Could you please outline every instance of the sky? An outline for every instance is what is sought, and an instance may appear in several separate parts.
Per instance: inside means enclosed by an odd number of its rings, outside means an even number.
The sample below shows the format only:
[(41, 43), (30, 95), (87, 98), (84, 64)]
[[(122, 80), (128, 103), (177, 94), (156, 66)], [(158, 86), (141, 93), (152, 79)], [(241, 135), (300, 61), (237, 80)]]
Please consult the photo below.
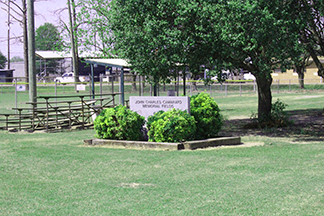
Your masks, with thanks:
[[(34, 3), (35, 17), (35, 30), (41, 25), (47, 22), (52, 23), (55, 25), (58, 25), (58, 17), (54, 15), (54, 11), (58, 9), (66, 7), (67, 0), (49, 0), (45, 1), (43, 0)], [(6, 7), (0, 3), (0, 50), (7, 58), (7, 34), (8, 30), (7, 23), (7, 12), (2, 9)], [(18, 56), (23, 57), (23, 43), (18, 43), (13, 39), (10, 44), (10, 59), (14, 56)], [(10, 28), (10, 32), (11, 37), (18, 36), (22, 35), (22, 29), (18, 23), (14, 22)], [(66, 14), (63, 18), (67, 19), (67, 11)], [(21, 0), (16, 0), (16, 2), (21, 3)]]

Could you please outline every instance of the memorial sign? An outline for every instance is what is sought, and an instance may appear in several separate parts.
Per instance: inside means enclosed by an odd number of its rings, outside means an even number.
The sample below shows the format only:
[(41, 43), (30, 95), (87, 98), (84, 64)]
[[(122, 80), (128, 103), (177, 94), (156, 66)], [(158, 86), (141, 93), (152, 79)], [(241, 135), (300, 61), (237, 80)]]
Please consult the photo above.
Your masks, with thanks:
[(158, 97), (150, 96), (149, 97), (143, 96), (131, 96), (129, 99), (130, 109), (145, 117), (147, 119), (148, 117), (161, 110), (166, 111), (173, 108), (182, 110), (186, 110), (189, 114), (190, 112), (190, 98), (186, 96), (180, 97), (164, 97), (156, 96)]

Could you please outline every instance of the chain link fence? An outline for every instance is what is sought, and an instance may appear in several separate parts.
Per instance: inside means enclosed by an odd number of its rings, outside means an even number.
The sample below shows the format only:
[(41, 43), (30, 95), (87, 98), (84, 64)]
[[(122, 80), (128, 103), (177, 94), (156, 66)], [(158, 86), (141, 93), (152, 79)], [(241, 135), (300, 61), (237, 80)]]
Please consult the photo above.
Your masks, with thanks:
[[(229, 80), (223, 83), (219, 83), (215, 82), (206, 86), (202, 80), (185, 80), (185, 86), (183, 80), (180, 80), (169, 83), (160, 83), (156, 88), (157, 96), (165, 96), (169, 95), (180, 96), (185, 95), (189, 96), (197, 94), (201, 92), (208, 92), (213, 97), (224, 97), (241, 96), (254, 94), (257, 95), (257, 85), (255, 81), (237, 80)], [(37, 95), (49, 95), (78, 94), (100, 94), (120, 92), (120, 84), (119, 76), (101, 76), (94, 79), (99, 81), (92, 83), (92, 78), (88, 76), (88, 81), (76, 83), (72, 82), (60, 83), (54, 81), (54, 77), (46, 77), (38, 82), (37, 83)], [(24, 77), (17, 77), (13, 78), (7, 77), (0, 77), (0, 101), (4, 103), (9, 108), (20, 106), (25, 106), (24, 103), (29, 101), (28, 83)], [(154, 96), (154, 86), (144, 80), (143, 77), (135, 77), (131, 75), (126, 75), (124, 79), (124, 84), (125, 100), (129, 100), (129, 96)], [(273, 93), (301, 92), (305, 90), (324, 90), (324, 83), (318, 80), (305, 80), (305, 89), (300, 88), (298, 80), (282, 80), (280, 81), (274, 81), (271, 87), (272, 94)], [(13, 97), (16, 97), (13, 103)], [(8, 103), (7, 104), (7, 100), (12, 102)]]

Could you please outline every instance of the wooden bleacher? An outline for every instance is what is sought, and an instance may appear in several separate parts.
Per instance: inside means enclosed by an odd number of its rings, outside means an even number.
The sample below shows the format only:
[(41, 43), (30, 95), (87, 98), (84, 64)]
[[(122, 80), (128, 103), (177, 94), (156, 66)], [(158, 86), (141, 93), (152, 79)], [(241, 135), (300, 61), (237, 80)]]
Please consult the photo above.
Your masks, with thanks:
[(7, 130), (27, 130), (31, 131), (40, 130), (45, 130), (46, 132), (59, 129), (70, 128), (74, 126), (82, 128), (93, 125), (93, 121), (95, 118), (103, 109), (116, 106), (115, 100), (115, 96), (121, 93), (108, 93), (110, 94), (84, 95), (72, 95), (50, 96), (37, 96), (37, 102), (26, 102), (31, 106), (28, 108), (14, 108), (11, 110), (17, 110), (18, 113), (12, 114), (0, 114), (0, 129)]

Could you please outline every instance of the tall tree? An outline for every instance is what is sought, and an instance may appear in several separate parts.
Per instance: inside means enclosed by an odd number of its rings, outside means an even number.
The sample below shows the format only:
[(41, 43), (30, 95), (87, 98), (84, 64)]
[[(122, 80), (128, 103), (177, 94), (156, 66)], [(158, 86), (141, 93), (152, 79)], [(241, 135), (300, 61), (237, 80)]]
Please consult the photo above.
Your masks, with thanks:
[(313, 62), (310, 62), (310, 55), (306, 53), (306, 54), (302, 56), (294, 61), (294, 67), (298, 75), (298, 79), (299, 83), (301, 89), (304, 89), (304, 79), (305, 73), (307, 66), (308, 66)]
[(322, 0), (297, 0), (291, 10), (294, 10), (294, 15), (299, 22), (301, 27), (300, 34), (300, 38), (301, 42), (305, 45), (307, 51), (312, 58), (318, 69), (318, 75), (324, 78), (324, 68), (318, 56), (324, 56), (324, 4)]
[[(206, 56), (203, 48), (205, 45), (200, 35), (195, 33), (195, 27), (202, 13), (203, 16), (203, 9), (199, 7), (197, 2), (189, 3), (189, 1), (146, 1), (143, 5), (138, 1), (112, 1), (110, 14), (106, 15), (110, 20), (108, 20), (114, 33), (114, 47), (117, 54), (122, 57), (128, 59), (134, 70), (140, 74), (146, 76), (152, 83), (156, 84), (161, 81), (168, 81), (173, 77), (177, 75), (179, 71), (185, 71), (185, 67), (189, 67), (191, 72), (197, 73), (201, 64), (205, 63)], [(200, 33), (203, 34), (211, 27), (205, 25), (206, 29), (201, 29)], [(196, 8), (192, 11), (190, 8)]]
[(197, 72), (202, 65), (210, 69), (215, 69), (220, 73), (221, 69), (241, 68), (249, 71), (255, 76), (258, 87), (258, 116), (261, 121), (268, 121), (271, 115), (271, 103), (272, 99), (270, 86), (272, 82), (271, 74), (273, 69), (279, 66), (288, 67), (291, 62), (287, 60), (299, 55), (299, 45), (293, 30), (296, 21), (291, 19), (288, 13), (289, 3), (281, 1), (240, 0), (220, 1), (191, 1), (187, 0), (169, 1), (145, 1), (133, 0), (129, 1), (117, 0), (111, 4), (111, 21), (116, 43), (115, 46), (123, 57), (127, 58), (134, 67), (143, 74), (150, 75), (155, 78), (164, 78), (169, 77), (172, 70), (177, 62), (188, 66), (190, 71)]
[(262, 121), (268, 121), (271, 116), (271, 107), (272, 97), (270, 88), (272, 81), (271, 73), (278, 65), (282, 68), (290, 67), (292, 63), (290, 60), (300, 56), (300, 48), (295, 31), (296, 26), (295, 20), (291, 19), (289, 12), (291, 4), (284, 1), (262, 1), (258, 0), (248, 1), (233, 0), (231, 1), (224, 1), (223, 4), (217, 4), (212, 17), (214, 27), (220, 32), (220, 38), (222, 38), (222, 44), (223, 48), (220, 53), (217, 49), (213, 59), (221, 63), (229, 63), (233, 66), (250, 71), (256, 78), (258, 89), (258, 118)]
[(112, 56), (112, 46), (113, 42), (112, 38), (112, 34), (110, 26), (109, 16), (108, 9), (109, 11), (108, 5), (110, 1), (104, 0), (83, 0), (79, 1), (77, 6), (80, 10), (77, 17), (78, 31), (79, 45), (88, 50), (92, 50), (99, 51), (98, 54), (102, 54), (102, 56)]
[[(35, 36), (35, 49), (39, 51), (41, 50), (50, 51), (61, 51), (63, 47), (63, 43), (59, 32), (57, 28), (57, 27), (50, 23), (44, 23), (44, 24), (40, 26), (36, 29)], [(59, 69), (59, 64), (57, 60), (45, 60), (47, 61), (43, 63), (45, 64), (38, 63), (36, 67), (37, 73), (41, 73), (42, 68), (46, 69), (46, 74), (43, 75), (47, 76), (49, 72), (50, 73), (55, 73), (60, 70)]]
[(44, 24), (40, 26), (36, 29), (35, 36), (35, 46), (36, 50), (59, 51), (61, 51), (63, 47), (63, 43), (60, 34), (57, 27), (50, 23), (44, 23)]
[[(79, 13), (79, 5), (82, 0), (77, 1), (75, 0), (67, 0), (66, 3), (66, 7), (58, 9), (53, 13), (59, 18), (60, 22), (60, 27), (65, 38), (66, 39), (64, 45), (65, 51), (70, 51), (72, 55), (72, 65), (74, 74), (74, 78), (75, 82), (79, 82), (79, 44), (80, 42), (78, 36), (78, 32), (80, 25), (80, 23), (78, 23), (77, 17)], [(67, 19), (61, 17), (65, 17), (67, 15), (68, 17), (68, 21)]]
[(239, 68), (250, 71), (256, 78), (258, 86), (258, 116), (260, 121), (270, 121), (272, 96), (270, 87), (272, 82), (271, 74), (274, 68), (279, 66), (283, 68), (290, 67), (294, 58), (300, 57), (300, 45), (296, 31), (299, 27), (291, 16), (291, 1), (241, 0), (220, 0), (216, 1), (182, 0), (171, 1), (165, 0), (156, 1), (140, 0), (115, 0), (110, 3), (106, 0), (91, 0), (92, 3), (102, 6), (96, 10), (103, 22), (107, 23), (106, 31), (112, 30), (115, 51), (118, 56), (127, 59), (132, 66), (139, 74), (147, 76), (155, 83), (161, 80), (167, 80), (180, 70), (184, 70), (184, 66), (191, 72), (195, 74), (204, 69), (208, 69), (222, 78), (220, 74), (223, 69)]
[(1, 51), (0, 52), (0, 69), (4, 69), (7, 61), (7, 58), (3, 55)]
[(21, 62), (25, 60), (19, 56), (15, 56), (11, 58), (11, 62)]
[[(23, 30), (23, 35), (18, 37), (10, 38), (10, 40), (13, 39), (20, 41), (22, 37), (24, 55), (24, 72), (26, 80), (24, 80), (28, 83), (29, 82), (28, 63), (28, 55), (27, 28), (27, 4), (26, 0), (21, 0), (20, 5), (17, 1), (13, 1), (11, 0), (10, 3), (12, 3), (8, 5), (9, 1), (1, 0), (0, 1), (0, 3), (4, 4), (10, 7), (10, 14), (9, 12), (9, 8), (7, 12), (14, 21), (19, 23)], [(26, 87), (27, 91), (28, 89), (28, 84)]]

